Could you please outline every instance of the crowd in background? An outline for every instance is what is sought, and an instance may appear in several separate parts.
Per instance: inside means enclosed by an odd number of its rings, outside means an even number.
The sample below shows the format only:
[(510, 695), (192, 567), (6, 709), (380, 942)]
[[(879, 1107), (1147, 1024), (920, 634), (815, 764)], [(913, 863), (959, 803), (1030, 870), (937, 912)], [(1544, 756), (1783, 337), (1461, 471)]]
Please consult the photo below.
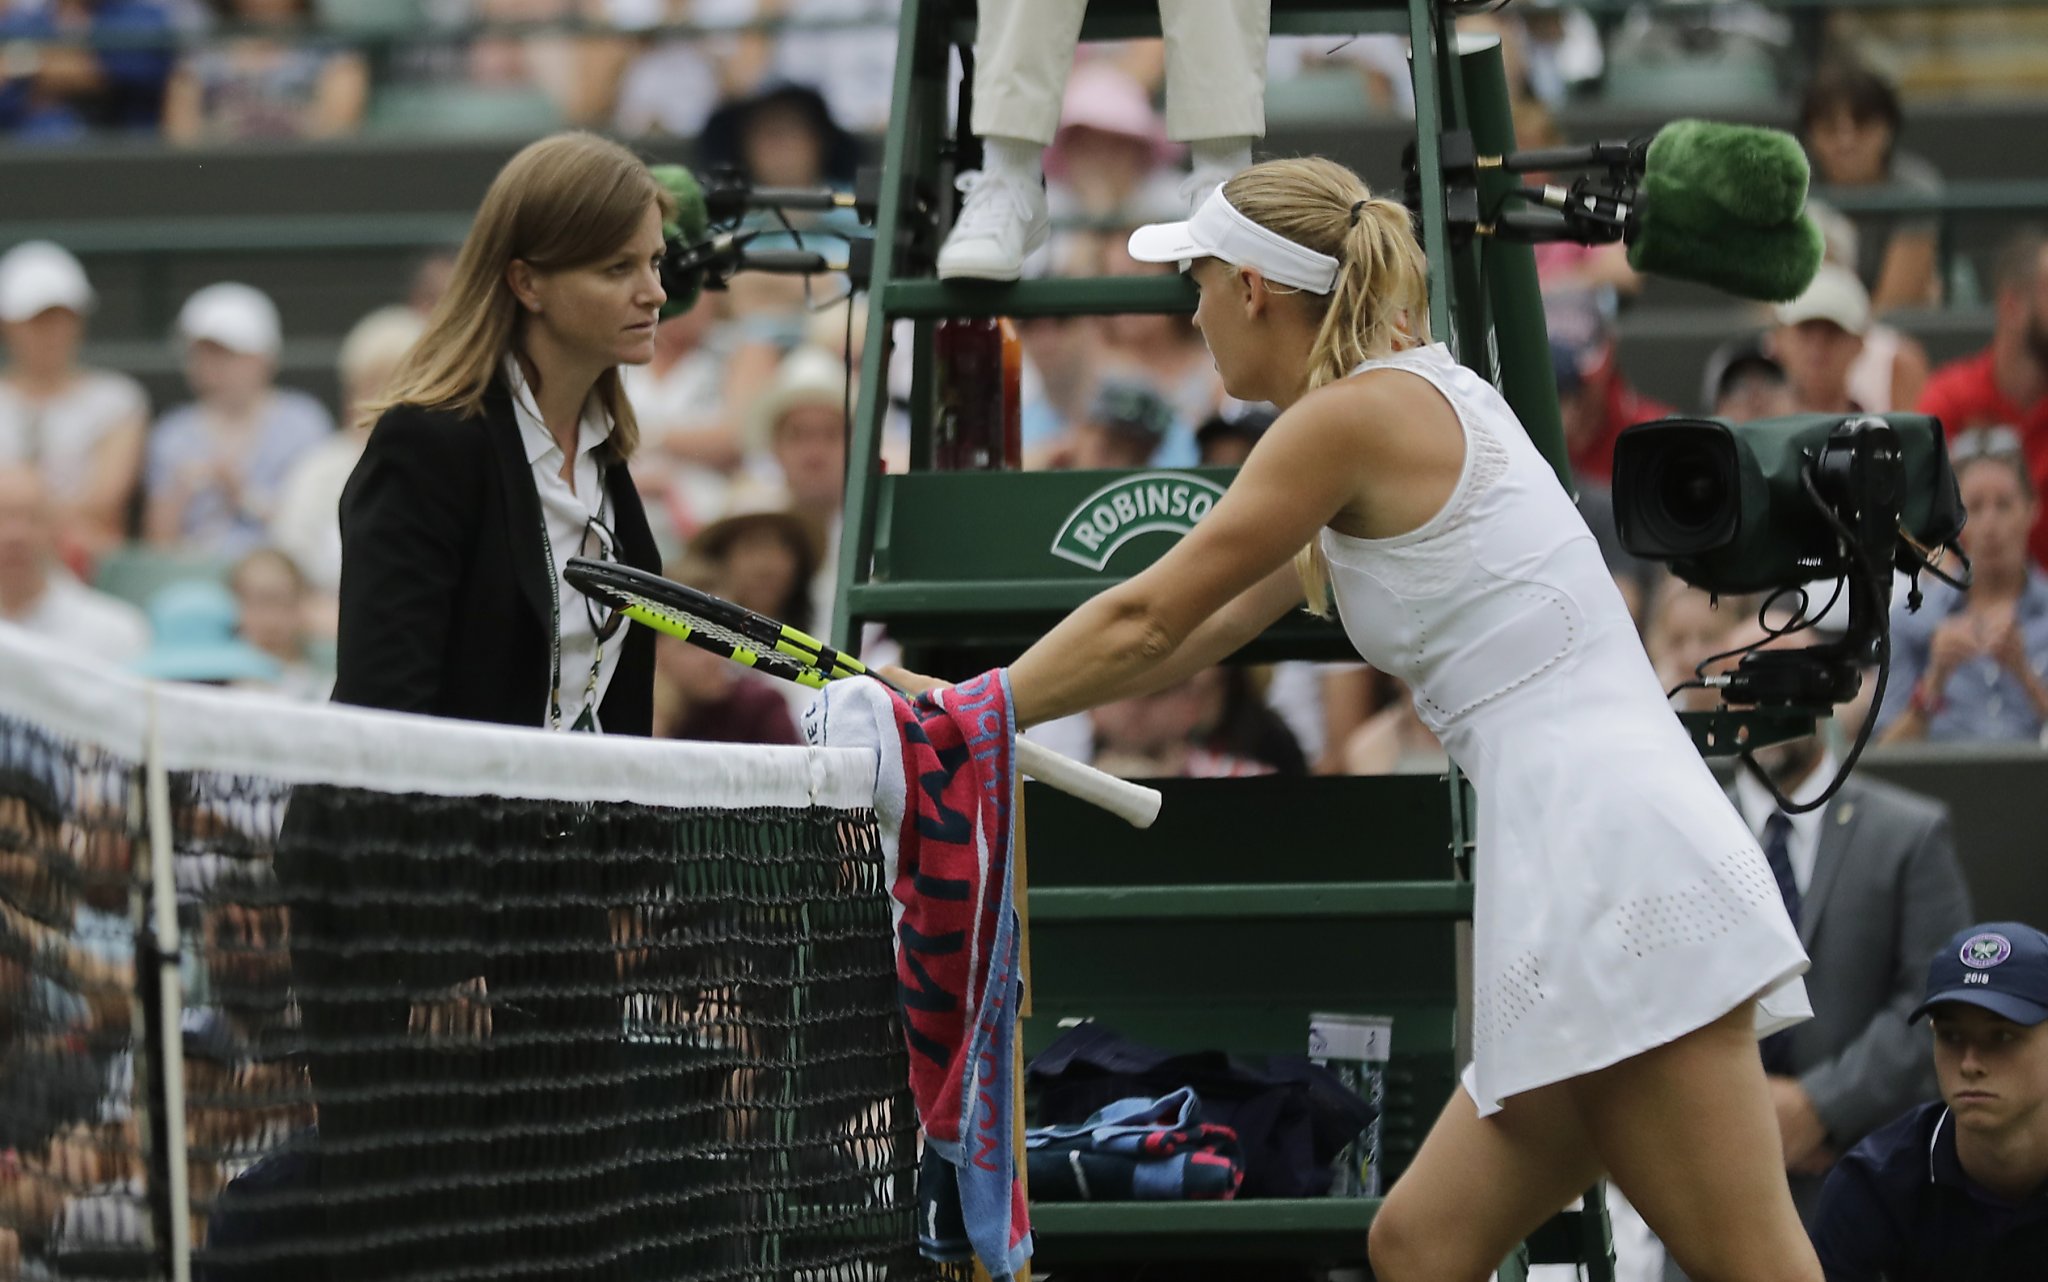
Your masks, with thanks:
[[(366, 131), (493, 129), (537, 133), (565, 125), (688, 139), (716, 128), (720, 109), (777, 82), (813, 84), (840, 125), (862, 134), (887, 127), (900, 0), (0, 0), (0, 136), (56, 143), (104, 132), (156, 134), (178, 143), (324, 139)], [(1510, 76), (1531, 99), (1552, 108), (1592, 95), (1661, 105), (1675, 94), (1706, 95), (1721, 104), (1764, 101), (1798, 91), (1825, 50), (1852, 44), (1898, 70), (1910, 88), (1941, 92), (2029, 88), (2047, 30), (2011, 8), (1784, 10), (1744, 0), (1711, 4), (1605, 3), (1583, 8), (1536, 0), (1474, 22), (1507, 38)], [(1281, 99), (1308, 81), (1357, 81), (1345, 107), (1399, 115), (1413, 112), (1404, 40), (1384, 34), (1349, 39), (1276, 37), (1269, 51), (1268, 82)], [(1130, 42), (1113, 55), (1154, 94), (1160, 89), (1165, 63), (1156, 43)], [(1917, 184), (1925, 174), (1909, 164), (1892, 177)]]
[[(317, 699), (329, 683), (339, 548), (334, 506), (370, 427), (354, 409), (375, 396), (438, 300), (449, 258), (424, 255), (407, 290), (356, 323), (338, 349), (338, 405), (279, 384), (283, 326), (270, 297), (227, 280), (185, 298), (175, 326), (188, 396), (153, 406), (135, 379), (83, 360), (96, 293), (80, 262), (58, 244), (15, 245), (0, 262), (0, 616), (158, 677), (231, 681)], [(298, 0), (18, 0), (0, 6), (0, 130), (51, 142), (96, 129), (161, 129), (171, 140), (330, 137), (362, 126), (372, 97), (423, 85), (508, 86), (551, 98), (558, 120), (696, 138), (704, 160), (780, 186), (850, 185), (862, 132), (882, 124), (893, 43), (889, 0), (422, 0), (395, 6), (426, 24), (405, 41), (349, 41), (351, 6)], [(1681, 411), (1743, 420), (1797, 412), (1931, 410), (1954, 431), (1980, 588), (1966, 598), (1936, 588), (1920, 614), (1898, 618), (1894, 679), (1878, 715), (1882, 737), (2036, 742), (2048, 715), (2048, 537), (2033, 493), (2048, 467), (2048, 277), (2040, 238), (2020, 235), (1994, 261), (1995, 336), (1987, 353), (1942, 370), (1888, 316), (1942, 299), (1935, 227), (1914, 217), (1836, 212), (1815, 200), (1829, 261), (1799, 300), (1740, 318), (1702, 372), (1698, 404), (1662, 405), (1632, 388), (1617, 343), (1641, 284), (1619, 246), (1542, 245), (1537, 252), (1567, 445), (1582, 504), (1668, 687), (1682, 685), (1759, 603), (1706, 603), (1619, 548), (1608, 490), (1615, 437), (1628, 424)], [(827, 627), (836, 584), (851, 383), (866, 325), (863, 303), (789, 278), (745, 275), (660, 328), (655, 362), (626, 374), (646, 444), (633, 466), (673, 573), (798, 626)], [(1888, 46), (1739, 4), (1712, 8), (1712, 39), (1670, 37), (1701, 14), (1601, 13), (1534, 4), (1483, 21), (1505, 38), (1522, 146), (1567, 143), (1555, 109), (1600, 84), (1623, 50), (1754, 48), (1799, 97), (1797, 126), (1825, 189), (1939, 190), (1936, 167), (1898, 146), (1906, 110), (1893, 82), (1859, 57)], [(1217, 673), (1038, 732), (1070, 753), (1133, 775), (1439, 770), (1444, 757), (1393, 681), (1358, 664), (1292, 664)], [(1272, 412), (1228, 399), (1198, 334), (1184, 316), (1034, 318), (1021, 322), (1023, 467), (1231, 466), (1257, 441)], [(1157, 41), (1088, 47), (1071, 78), (1046, 169), (1058, 233), (1030, 264), (1032, 274), (1107, 276), (1171, 269), (1133, 262), (1123, 246), (1130, 225), (1176, 212), (1181, 161), (1155, 106), (1163, 68)], [(674, 736), (791, 743), (801, 697), (664, 643), (658, 726)], [(1306, 68), (1343, 67), (1385, 111), (1407, 110), (1404, 41), (1370, 36), (1341, 43), (1275, 39), (1276, 86)], [(122, 601), (124, 567), (189, 561), (195, 575)], [(864, 234), (844, 214), (795, 216), (807, 244)], [(900, 404), (884, 432), (884, 466), (903, 468), (908, 442)], [(908, 395), (907, 345), (898, 343), (889, 392)], [(20, 40), (84, 31), (95, 40), (75, 45)]]
[[(356, 408), (375, 399), (441, 299), (448, 254), (423, 254), (402, 291), (355, 323), (338, 349), (334, 405), (279, 382), (286, 331), (272, 298), (226, 279), (183, 298), (174, 323), (185, 393), (156, 404), (132, 374), (90, 362), (95, 283), (63, 245), (29, 241), (0, 258), (0, 619), (84, 655), (150, 676), (326, 697), (341, 564), (335, 506), (372, 426)], [(325, 139), (468, 103), (539, 132), (563, 123), (696, 141), (704, 158), (776, 186), (850, 185), (861, 135), (884, 127), (894, 45), (889, 0), (0, 0), (0, 132), (23, 146), (130, 132), (183, 142)], [(1895, 609), (1891, 684), (1874, 710), (1872, 684), (1834, 719), (1838, 735), (1874, 712), (1879, 740), (2038, 743), (2048, 722), (2048, 530), (2037, 492), (2048, 479), (2048, 237), (2023, 231), (1998, 248), (1979, 287), (1993, 318), (1988, 348), (1937, 368), (1896, 318), (1951, 291), (1930, 221), (1834, 209), (1816, 200), (1829, 260), (1801, 298), (1740, 317), (1700, 372), (1695, 402), (1666, 406), (1634, 390), (1617, 343), (1642, 285), (1618, 247), (1543, 246), (1537, 254), (1568, 454), (1583, 508), (1676, 707), (1713, 706), (1697, 675), (1757, 633), (1761, 599), (1712, 600), (1618, 546), (1609, 491), (1615, 438), (1628, 424), (1677, 412), (1745, 421), (1789, 414), (1919, 410), (1943, 419), (1965, 506), (1976, 588), (1966, 596), (1932, 583), (1919, 613)], [(659, 327), (654, 362), (625, 375), (644, 443), (632, 466), (672, 576), (818, 632), (832, 617), (864, 303), (784, 278), (745, 276)], [(0, 1031), (9, 1131), (0, 1141), (35, 1177), (0, 1180), (0, 1223), (119, 1238), (82, 1194), (133, 1180), (132, 1063), (128, 1062), (127, 842), (110, 833), (72, 878), (0, 852), (0, 1014), (33, 1021)], [(1563, 144), (1559, 108), (1624, 79), (1699, 60), (1792, 94), (1817, 183), (1831, 190), (1939, 191), (1937, 165), (1898, 146), (1909, 100), (1873, 63), (1912, 69), (1912, 16), (1797, 15), (1742, 4), (1588, 13), (1533, 0), (1486, 20), (1506, 37), (1522, 146)], [(1395, 681), (1355, 662), (1214, 668), (1168, 690), (1035, 730), (1066, 753), (1132, 776), (1439, 772), (1446, 757)], [(1146, 315), (1021, 320), (1023, 467), (1234, 466), (1272, 421), (1271, 407), (1232, 402), (1186, 317)], [(1072, 76), (1046, 170), (1058, 233), (1030, 266), (1036, 274), (1103, 276), (1155, 271), (1123, 250), (1132, 224), (1179, 213), (1180, 157), (1156, 108), (1164, 66), (1156, 41), (1093, 49)], [(250, 1049), (285, 1022), (271, 892), (226, 881), (218, 904), (192, 902), (196, 974), (234, 975), (185, 1032), (199, 1093), (292, 1095)], [(665, 638), (658, 647), (656, 731), (671, 738), (796, 743), (799, 692)], [(1897, 953), (1916, 957), (1968, 917), (1943, 819), (1922, 817), (1925, 838), (1900, 853), (1899, 898)], [(1352, 76), (1377, 111), (1411, 111), (1404, 41), (1370, 36), (1344, 43), (1276, 39), (1268, 79), (1278, 88), (1308, 72)], [(209, 1136), (194, 1186), (218, 1190), (257, 1135)], [(1825, 1075), (1863, 1024), (1773, 1074)], [(1822, 1169), (1857, 1136), (1833, 1127), (1787, 1165)], [(900, 404), (884, 430), (884, 465), (902, 470), (908, 443)], [(861, 234), (841, 217), (797, 218), (808, 241)], [(420, 21), (403, 39), (373, 39), (373, 11)], [(1813, 1082), (1785, 1108), (1837, 1107)], [(1834, 756), (1811, 756), (1799, 786), (1832, 773)], [(304, 1120), (222, 1109), (276, 1131)], [(0, 1278), (20, 1244), (0, 1226)], [(890, 369), (891, 397), (909, 396), (909, 369)], [(1816, 959), (1816, 978), (1866, 963)]]

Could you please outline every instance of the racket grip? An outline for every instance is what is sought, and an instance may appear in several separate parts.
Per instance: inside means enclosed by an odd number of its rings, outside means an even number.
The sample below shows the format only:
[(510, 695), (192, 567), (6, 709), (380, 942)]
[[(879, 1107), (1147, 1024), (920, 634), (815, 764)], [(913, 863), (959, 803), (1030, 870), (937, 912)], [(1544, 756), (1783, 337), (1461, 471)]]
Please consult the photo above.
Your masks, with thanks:
[(1138, 829), (1148, 828), (1156, 820), (1163, 798), (1158, 790), (1116, 777), (1057, 753), (1027, 738), (1016, 739), (1016, 755), (1019, 768), (1025, 774), (1051, 787), (1110, 812)]

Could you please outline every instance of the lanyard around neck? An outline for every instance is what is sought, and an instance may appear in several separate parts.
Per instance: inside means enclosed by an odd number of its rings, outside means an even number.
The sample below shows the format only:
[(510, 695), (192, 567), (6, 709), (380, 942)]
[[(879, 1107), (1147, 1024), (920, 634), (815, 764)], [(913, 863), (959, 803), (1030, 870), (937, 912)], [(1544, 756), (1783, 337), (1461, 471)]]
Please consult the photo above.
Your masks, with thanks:
[[(551, 679), (549, 697), (549, 729), (557, 731), (563, 730), (560, 698), (562, 679), (561, 608), (561, 577), (554, 560), (545, 507), (542, 502), (539, 524), (546, 568), (549, 579)], [(593, 657), (584, 692), (584, 707), (568, 730), (579, 732), (597, 732), (597, 696), (604, 654), (605, 640), (593, 630)], [(600, 499), (598, 513), (590, 520), (601, 524), (608, 493), (604, 469), (600, 467), (598, 480)], [(586, 537), (591, 523), (585, 522)]]

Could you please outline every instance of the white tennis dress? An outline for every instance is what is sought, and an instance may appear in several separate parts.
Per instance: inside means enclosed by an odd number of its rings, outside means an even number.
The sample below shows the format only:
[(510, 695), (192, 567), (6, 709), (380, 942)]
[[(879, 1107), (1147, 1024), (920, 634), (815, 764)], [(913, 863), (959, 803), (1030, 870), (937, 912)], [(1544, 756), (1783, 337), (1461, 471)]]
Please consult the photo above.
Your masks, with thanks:
[(1484, 1116), (1513, 1094), (1590, 1072), (1677, 1038), (1762, 993), (1759, 1036), (1811, 1015), (1800, 977), (1808, 963), (1762, 853), (1669, 708), (1594, 539), (1549, 467), (1496, 389), (1434, 344), (1358, 367), (1401, 369), (1427, 380), (1448, 399), (1465, 431), (1466, 455), (1450, 501), (1422, 527), (1394, 538), (1367, 541), (1325, 529), (1321, 535), (1345, 629), (1364, 659), (1410, 684), (1416, 710), (1473, 782), (1478, 799), (1472, 1061), (1463, 1083)]

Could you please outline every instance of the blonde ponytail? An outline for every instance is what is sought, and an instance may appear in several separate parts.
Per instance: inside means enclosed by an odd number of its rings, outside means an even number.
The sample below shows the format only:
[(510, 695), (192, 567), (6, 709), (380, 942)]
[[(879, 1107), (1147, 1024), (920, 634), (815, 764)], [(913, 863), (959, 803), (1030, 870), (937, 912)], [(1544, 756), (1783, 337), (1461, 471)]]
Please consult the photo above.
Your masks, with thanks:
[[(1427, 265), (1408, 210), (1397, 201), (1374, 197), (1360, 178), (1344, 166), (1322, 158), (1295, 158), (1263, 162), (1237, 174), (1222, 188), (1227, 201), (1246, 217), (1295, 243), (1338, 259), (1337, 283), (1328, 296), (1299, 295), (1303, 302), (1321, 309), (1318, 326), (1310, 353), (1307, 387), (1311, 390), (1347, 376), (1362, 363), (1430, 342)], [(1324, 618), (1332, 614), (1329, 570), (1319, 545), (1312, 543), (1297, 553), (1295, 564), (1310, 611)]]

